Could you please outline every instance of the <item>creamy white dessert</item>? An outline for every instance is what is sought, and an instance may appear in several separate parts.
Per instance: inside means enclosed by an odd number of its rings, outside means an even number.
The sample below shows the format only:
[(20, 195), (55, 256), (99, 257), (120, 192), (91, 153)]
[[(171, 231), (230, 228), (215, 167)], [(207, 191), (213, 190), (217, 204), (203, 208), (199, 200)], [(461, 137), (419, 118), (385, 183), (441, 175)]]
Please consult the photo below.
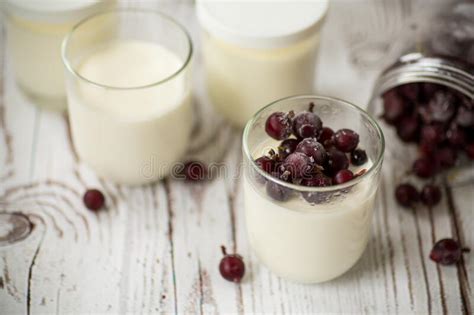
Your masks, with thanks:
[(113, 7), (114, 1), (75, 1), (41, 0), (34, 1), (22, 0), (7, 0), (6, 5), (7, 45), (13, 62), (15, 77), (21, 89), (38, 104), (49, 109), (60, 110), (66, 110), (66, 95), (64, 79), (64, 70), (61, 58), (61, 43), (65, 36), (79, 20), (102, 9)]
[(173, 166), (181, 157), (187, 148), (192, 124), (192, 113), (189, 87), (186, 83), (186, 75), (181, 73), (165, 82), (157, 83), (175, 74), (183, 65), (184, 61), (171, 51), (163, 46), (149, 42), (134, 40), (120, 40), (100, 48), (85, 57), (78, 67), (78, 73), (89, 81), (70, 79), (68, 92), (69, 114), (74, 145), (78, 155), (100, 175), (119, 183), (130, 184), (141, 184), (157, 180), (169, 174)]
[[(247, 171), (244, 176), (244, 200), (247, 229), (250, 243), (255, 253), (261, 262), (276, 274), (286, 279), (304, 283), (315, 283), (327, 281), (339, 276), (351, 268), (359, 259), (364, 251), (370, 236), (372, 214), (374, 205), (376, 190), (371, 186), (374, 182), (368, 181), (358, 183), (346, 192), (337, 192), (338, 197), (327, 203), (310, 203), (302, 197), (301, 192), (294, 191), (291, 199), (284, 201), (277, 201), (268, 196), (264, 185), (249, 176), (256, 176)], [(259, 157), (270, 148), (275, 141), (269, 141), (256, 150), (254, 156)], [(372, 164), (370, 160), (363, 165), (349, 168), (355, 173), (363, 169), (368, 170)]]

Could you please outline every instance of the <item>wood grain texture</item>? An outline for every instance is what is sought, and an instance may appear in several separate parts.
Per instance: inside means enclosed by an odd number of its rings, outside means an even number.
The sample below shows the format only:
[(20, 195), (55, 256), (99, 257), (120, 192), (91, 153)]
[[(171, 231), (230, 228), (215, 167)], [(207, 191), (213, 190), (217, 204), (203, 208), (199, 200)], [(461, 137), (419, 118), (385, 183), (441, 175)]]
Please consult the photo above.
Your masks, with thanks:
[[(32, 235), (23, 242), (0, 250), (0, 314), (135, 313), (193, 314), (250, 313), (301, 314), (305, 313), (436, 314), (472, 313), (473, 258), (468, 254), (458, 267), (440, 267), (430, 261), (428, 255), (434, 241), (443, 237), (457, 237), (466, 245), (474, 246), (473, 219), (474, 185), (445, 189), (443, 203), (431, 210), (420, 207), (415, 212), (400, 208), (393, 200), (393, 188), (401, 179), (403, 166), (386, 159), (373, 222), (373, 236), (360, 262), (346, 274), (332, 282), (315, 285), (301, 285), (285, 281), (273, 275), (257, 261), (248, 245), (243, 212), (243, 200), (240, 177), (242, 158), (239, 131), (233, 129), (214, 113), (205, 94), (200, 63), (198, 30), (191, 4), (184, 2), (127, 1), (122, 6), (161, 9), (173, 15), (189, 29), (196, 45), (196, 107), (195, 138), (188, 155), (207, 162), (224, 163), (228, 174), (204, 183), (191, 184), (169, 179), (148, 186), (132, 188), (114, 184), (99, 178), (75, 156), (68, 131), (69, 125), (64, 115), (39, 110), (23, 97), (14, 84), (8, 56), (4, 56), (4, 44), (0, 45), (0, 203), (5, 211), (22, 211), (35, 223)], [(324, 31), (318, 71), (318, 93), (342, 97), (365, 106), (377, 71), (374, 64), (361, 63), (354, 57), (362, 51), (371, 52), (371, 35), (350, 35), (339, 21), (358, 21), (358, 28), (371, 30), (365, 32), (352, 29), (356, 34), (371, 34), (376, 27), (390, 34), (396, 31), (410, 9), (410, 1), (398, 0), (395, 18), (385, 25), (386, 19), (365, 21), (360, 15), (369, 10), (373, 18), (388, 17), (391, 13), (372, 6), (377, 1), (357, 2), (360, 12), (347, 10), (347, 1), (334, 3)], [(245, 281), (238, 286), (220, 278), (217, 267), (221, 256), (220, 245), (239, 252), (245, 259), (247, 270)], [(82, 194), (87, 187), (99, 187), (107, 196), (107, 210), (96, 214), (87, 211), (82, 204)]]

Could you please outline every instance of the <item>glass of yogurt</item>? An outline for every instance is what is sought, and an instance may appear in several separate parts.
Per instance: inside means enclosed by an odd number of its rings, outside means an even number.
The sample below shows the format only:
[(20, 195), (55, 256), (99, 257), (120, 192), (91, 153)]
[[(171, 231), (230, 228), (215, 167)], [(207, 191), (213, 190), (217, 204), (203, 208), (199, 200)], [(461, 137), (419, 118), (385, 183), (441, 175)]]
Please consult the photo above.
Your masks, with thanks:
[(7, 36), (7, 46), (13, 63), (16, 80), (21, 90), (36, 104), (48, 109), (59, 110), (66, 110), (66, 93), (64, 83), (64, 71), (61, 60), (61, 43), (66, 34), (71, 31), (72, 27), (82, 19), (100, 11), (113, 8), (116, 4), (115, 0), (62, 1), (58, 0), (7, 0), (4, 1)]
[[(357, 106), (338, 99), (316, 96), (296, 96), (282, 99), (268, 105), (255, 114), (245, 127), (243, 139), (244, 173), (244, 199), (246, 222), (250, 244), (260, 261), (273, 272), (282, 277), (293, 281), (305, 283), (316, 283), (330, 280), (343, 274), (357, 262), (363, 253), (370, 237), (372, 217), (376, 192), (378, 187), (384, 152), (384, 137), (375, 120)], [(360, 163), (355, 163), (353, 155), (347, 153), (349, 163), (345, 166), (355, 175), (353, 179), (340, 184), (332, 184), (313, 187), (278, 178), (263, 169), (256, 160), (265, 155), (272, 149), (277, 152), (282, 149), (281, 141), (274, 140), (266, 133), (266, 120), (272, 113), (293, 111), (296, 115), (307, 110), (310, 103), (313, 111), (319, 116), (324, 126), (337, 130), (344, 128), (350, 128), (358, 134), (359, 139), (357, 148), (363, 148), (366, 155)], [(332, 144), (321, 140), (323, 136), (320, 131), (316, 138), (323, 143), (328, 153), (334, 159)]]
[(191, 74), (192, 42), (186, 30), (173, 19), (159, 12), (135, 10), (116, 10), (92, 16), (76, 25), (63, 42), (62, 55), (67, 74), (66, 82), (70, 125), (74, 147), (79, 157), (93, 168), (98, 175), (118, 183), (133, 185), (151, 182), (168, 175), (187, 149), (193, 122), (191, 100)]
[(207, 91), (214, 106), (229, 122), (238, 127), (242, 127), (262, 105), (289, 95), (312, 93), (315, 85), (316, 60), (320, 41), (320, 32), (328, 9), (329, 1), (325, 0), (309, 1), (227, 1), (198, 0), (196, 4), (197, 16), (202, 30), (202, 45)]

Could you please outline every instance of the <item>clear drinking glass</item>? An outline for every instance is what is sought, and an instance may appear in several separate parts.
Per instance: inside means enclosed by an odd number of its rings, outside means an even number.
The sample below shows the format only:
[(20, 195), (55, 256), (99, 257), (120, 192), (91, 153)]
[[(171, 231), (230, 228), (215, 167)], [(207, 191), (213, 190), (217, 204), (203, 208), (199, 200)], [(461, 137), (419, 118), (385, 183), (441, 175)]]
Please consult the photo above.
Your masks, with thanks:
[[(277, 275), (297, 282), (312, 283), (327, 281), (341, 275), (353, 266), (361, 256), (369, 239), (376, 192), (378, 186), (384, 151), (384, 138), (380, 128), (372, 117), (358, 107), (347, 102), (332, 98), (316, 96), (296, 96), (279, 100), (266, 106), (251, 119), (246, 126), (243, 137), (245, 210), (248, 234), (251, 245), (261, 262)], [(314, 111), (322, 120), (324, 125), (336, 130), (342, 128), (350, 128), (360, 135), (359, 147), (367, 152), (368, 162), (361, 167), (367, 169), (364, 174), (344, 184), (326, 187), (309, 187), (288, 183), (271, 176), (260, 169), (254, 161), (259, 157), (267, 153), (270, 148), (277, 148), (278, 142), (270, 138), (265, 132), (265, 121), (270, 114), (277, 111), (287, 112), (291, 110), (297, 113), (307, 109), (310, 102), (315, 104)], [(271, 197), (276, 192), (286, 195), (287, 201), (278, 201)]]
[[(182, 156), (187, 148), (192, 127), (191, 76), (192, 42), (186, 30), (173, 19), (159, 12), (135, 10), (117, 10), (96, 15), (80, 22), (64, 40), (62, 53), (67, 75), (67, 92), (71, 129), (74, 146), (80, 158), (92, 167), (99, 175), (119, 183), (130, 184), (141, 184), (157, 180), (169, 174), (173, 166)], [(114, 64), (111, 60), (117, 60), (119, 54), (125, 61)], [(166, 75), (155, 74), (166, 69)]]

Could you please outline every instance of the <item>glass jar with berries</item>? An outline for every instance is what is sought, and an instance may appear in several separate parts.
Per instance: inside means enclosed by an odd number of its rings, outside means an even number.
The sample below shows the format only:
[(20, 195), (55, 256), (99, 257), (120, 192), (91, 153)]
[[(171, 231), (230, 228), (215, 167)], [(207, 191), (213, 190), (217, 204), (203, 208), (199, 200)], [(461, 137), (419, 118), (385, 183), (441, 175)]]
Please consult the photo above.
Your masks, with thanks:
[(411, 173), (422, 179), (432, 178), (449, 170), (455, 170), (461, 167), (470, 171), (462, 180), (472, 180), (472, 160), (474, 160), (474, 2), (460, 2), (449, 6), (429, 20), (430, 29), (415, 24), (407, 42), (411, 43), (411, 51), (405, 48), (400, 57), (383, 71), (377, 79), (368, 111), (380, 118), (382, 128), (387, 139), (388, 150), (395, 159), (402, 162)]

